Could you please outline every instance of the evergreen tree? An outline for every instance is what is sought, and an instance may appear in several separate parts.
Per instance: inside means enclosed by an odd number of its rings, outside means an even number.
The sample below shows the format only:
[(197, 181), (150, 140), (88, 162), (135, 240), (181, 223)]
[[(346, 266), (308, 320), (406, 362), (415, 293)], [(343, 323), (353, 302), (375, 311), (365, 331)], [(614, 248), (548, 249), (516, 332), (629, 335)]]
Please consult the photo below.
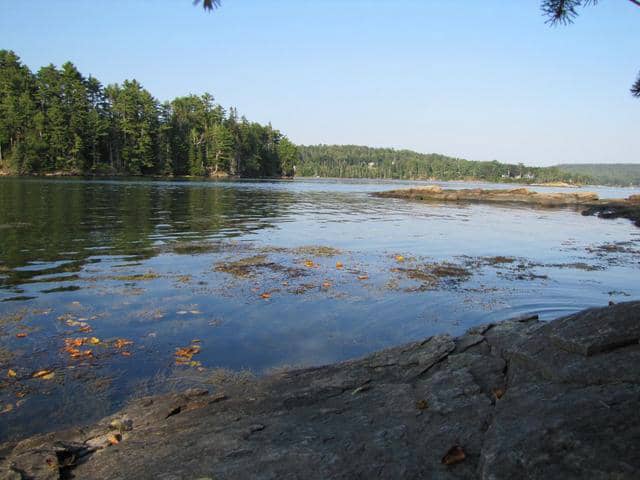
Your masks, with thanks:
[(278, 143), (278, 155), (281, 161), (283, 175), (294, 177), (297, 162), (299, 158), (299, 152), (296, 146), (285, 137), (283, 136)]
[(225, 124), (219, 123), (212, 128), (208, 162), (210, 173), (215, 175), (221, 172), (228, 172), (235, 157), (234, 140), (232, 133)]
[(27, 67), (22, 64), (18, 56), (10, 51), (0, 50), (0, 165), (11, 168), (20, 173), (29, 173), (36, 162), (37, 148), (37, 137), (34, 133), (34, 116), (36, 112), (35, 97), (35, 84), (33, 76)]
[(66, 62), (62, 67), (60, 73), (60, 90), (63, 118), (65, 127), (63, 133), (62, 155), (59, 160), (58, 169), (78, 173), (84, 171), (87, 150), (91, 145), (86, 145), (89, 135), (88, 119), (91, 108), (84, 78), (72, 63)]
[(73, 174), (90, 173), (118, 173), (141, 174), (278, 176), (285, 172), (290, 173), (295, 162), (296, 148), (270, 125), (264, 126), (239, 117), (234, 108), (228, 111), (216, 104), (211, 94), (183, 96), (161, 105), (136, 79), (104, 87), (93, 77), (86, 78), (68, 61), (59, 69), (52, 65), (44, 66), (34, 76), (13, 52), (0, 49), (0, 168), (20, 173), (60, 172)]
[(159, 118), (159, 110), (158, 103), (149, 92), (144, 89), (136, 80), (126, 80), (121, 87), (114, 85), (107, 87), (106, 91), (110, 106), (111, 116), (111, 130), (113, 137), (110, 142), (112, 151), (115, 155), (116, 169), (128, 173), (135, 174), (150, 173), (155, 165)]
[(99, 170), (101, 161), (106, 155), (107, 148), (106, 146), (109, 132), (108, 109), (108, 104), (107, 99), (101, 84), (98, 80), (93, 77), (89, 77), (86, 82), (87, 96), (90, 106), (86, 121), (86, 134), (87, 152), (89, 163), (85, 167), (94, 173)]

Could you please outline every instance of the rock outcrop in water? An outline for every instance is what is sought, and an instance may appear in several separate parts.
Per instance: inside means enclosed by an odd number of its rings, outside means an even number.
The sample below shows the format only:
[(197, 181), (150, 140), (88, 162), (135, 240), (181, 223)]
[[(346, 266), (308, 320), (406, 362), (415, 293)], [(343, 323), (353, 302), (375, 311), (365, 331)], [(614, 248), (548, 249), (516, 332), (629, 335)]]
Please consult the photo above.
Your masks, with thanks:
[(584, 311), (546, 324), (530, 317), (476, 327), (457, 339), (443, 334), (340, 364), (282, 373), (215, 392), (193, 390), (180, 394), (143, 399), (93, 426), (34, 437), (0, 447), (0, 478), (159, 479), (314, 479), (343, 478), (513, 479), (517, 478), (640, 479), (640, 301)]
[(589, 192), (561, 193), (540, 193), (523, 188), (511, 189), (443, 189), (436, 185), (415, 188), (395, 190), (375, 193), (375, 195), (382, 197), (403, 198), (421, 200), (456, 202), (485, 202), (508, 203), (521, 203), (546, 206), (565, 206), (590, 204), (599, 200), (597, 194)]
[(599, 199), (598, 195), (592, 192), (558, 193), (542, 193), (529, 190), (525, 188), (509, 189), (445, 189), (435, 185), (423, 187), (377, 192), (372, 195), (387, 198), (398, 198), (414, 200), (437, 202), (461, 202), (517, 204), (523, 204), (548, 208), (567, 207), (581, 208), (583, 215), (597, 215), (603, 218), (626, 218), (634, 221), (636, 225), (640, 227), (640, 195), (632, 195), (625, 199)]

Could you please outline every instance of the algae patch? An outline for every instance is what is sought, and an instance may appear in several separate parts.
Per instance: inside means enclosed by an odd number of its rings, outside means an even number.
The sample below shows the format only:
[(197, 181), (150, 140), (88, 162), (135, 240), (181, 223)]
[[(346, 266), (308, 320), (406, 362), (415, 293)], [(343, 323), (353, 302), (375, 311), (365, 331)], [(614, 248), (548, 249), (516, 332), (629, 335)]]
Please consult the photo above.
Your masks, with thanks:
[(146, 273), (127, 275), (120, 275), (107, 277), (112, 280), (125, 281), (146, 281), (155, 280), (161, 276), (153, 272), (146, 272)]
[(303, 246), (292, 249), (292, 253), (299, 255), (311, 256), (320, 257), (331, 257), (341, 255), (342, 251), (338, 249), (332, 247), (326, 246)]
[(288, 277), (292, 278), (301, 276), (305, 274), (303, 270), (296, 268), (288, 267), (278, 263), (269, 260), (266, 255), (256, 255), (243, 258), (234, 261), (218, 263), (214, 268), (216, 271), (229, 274), (239, 278), (250, 278), (255, 276), (262, 271), (266, 270), (278, 273), (285, 273)]
[[(395, 267), (391, 271), (406, 279), (418, 282), (420, 286), (416, 288), (408, 288), (407, 291), (423, 291), (438, 288), (468, 280), (472, 275), (471, 271), (464, 267), (459, 265), (446, 262), (441, 263), (429, 263), (422, 265), (406, 267)], [(391, 288), (399, 285), (397, 283), (391, 282), (386, 285)]]

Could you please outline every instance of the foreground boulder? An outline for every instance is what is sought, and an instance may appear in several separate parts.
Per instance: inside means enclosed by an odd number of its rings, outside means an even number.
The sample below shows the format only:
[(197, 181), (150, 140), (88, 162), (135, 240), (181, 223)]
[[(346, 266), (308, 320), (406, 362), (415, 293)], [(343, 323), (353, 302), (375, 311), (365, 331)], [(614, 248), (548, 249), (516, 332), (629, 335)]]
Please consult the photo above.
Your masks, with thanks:
[(0, 478), (159, 479), (414, 479), (511, 479), (515, 478), (640, 479), (640, 301), (584, 311), (546, 324), (532, 316), (473, 328), (457, 339), (444, 334), (345, 363), (278, 374), (252, 382), (230, 385), (222, 391), (191, 390), (181, 394), (141, 399), (122, 411), (90, 427), (32, 437), (21, 442), (0, 447)]

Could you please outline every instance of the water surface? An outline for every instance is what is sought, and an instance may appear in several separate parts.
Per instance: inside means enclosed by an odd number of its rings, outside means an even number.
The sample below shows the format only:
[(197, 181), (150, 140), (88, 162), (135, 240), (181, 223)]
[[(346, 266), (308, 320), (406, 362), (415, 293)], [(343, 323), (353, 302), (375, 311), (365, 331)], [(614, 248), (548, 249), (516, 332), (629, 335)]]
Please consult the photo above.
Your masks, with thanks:
[[(260, 374), (275, 368), (323, 364), (360, 356), (372, 351), (439, 333), (459, 334), (472, 325), (526, 313), (539, 313), (543, 320), (612, 301), (636, 300), (640, 294), (640, 230), (624, 219), (603, 220), (568, 209), (549, 210), (515, 206), (435, 204), (373, 198), (368, 193), (416, 183), (312, 180), (250, 182), (44, 179), (0, 179), (0, 412), (0, 440), (94, 420), (112, 412), (132, 397), (193, 385), (213, 384), (230, 371)], [(607, 199), (637, 193), (629, 189), (589, 188)], [(451, 182), (448, 188), (506, 187)]]

